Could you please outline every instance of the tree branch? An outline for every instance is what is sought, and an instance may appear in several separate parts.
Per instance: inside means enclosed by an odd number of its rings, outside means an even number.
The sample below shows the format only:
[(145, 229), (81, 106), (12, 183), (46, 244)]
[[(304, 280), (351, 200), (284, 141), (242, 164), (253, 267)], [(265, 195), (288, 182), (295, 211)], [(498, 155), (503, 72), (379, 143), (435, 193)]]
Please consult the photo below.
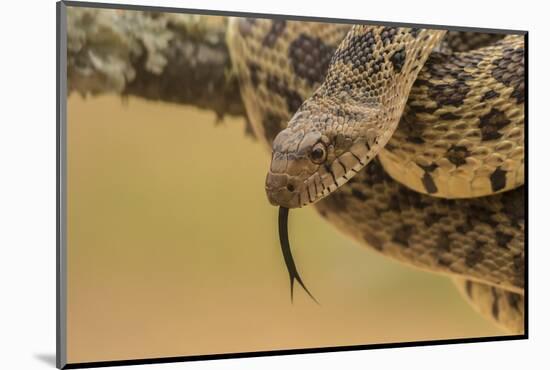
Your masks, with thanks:
[(85, 96), (112, 93), (124, 96), (131, 95), (149, 99), (191, 105), (215, 111), (220, 118), (226, 115), (246, 115), (240, 97), (237, 78), (232, 71), (231, 63), (225, 40), (226, 17), (116, 10), (106, 10), (68, 7), (68, 34), (67, 72), (69, 93), (77, 92)]

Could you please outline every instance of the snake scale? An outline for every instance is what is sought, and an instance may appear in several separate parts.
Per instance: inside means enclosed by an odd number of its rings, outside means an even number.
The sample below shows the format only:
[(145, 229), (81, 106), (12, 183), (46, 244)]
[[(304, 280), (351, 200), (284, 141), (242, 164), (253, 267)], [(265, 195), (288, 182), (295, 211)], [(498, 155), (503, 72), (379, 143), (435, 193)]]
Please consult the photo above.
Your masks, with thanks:
[(361, 243), (386, 255), (419, 268), (451, 276), (465, 296), (479, 312), (511, 333), (524, 333), (524, 228), (524, 38), (520, 35), (505, 35), (382, 26), (352, 25), (260, 19), (233, 18), (228, 25), (227, 42), (240, 84), (242, 98), (255, 134), (274, 152), (265, 186), (271, 204), (292, 208), (313, 204), (322, 217)]

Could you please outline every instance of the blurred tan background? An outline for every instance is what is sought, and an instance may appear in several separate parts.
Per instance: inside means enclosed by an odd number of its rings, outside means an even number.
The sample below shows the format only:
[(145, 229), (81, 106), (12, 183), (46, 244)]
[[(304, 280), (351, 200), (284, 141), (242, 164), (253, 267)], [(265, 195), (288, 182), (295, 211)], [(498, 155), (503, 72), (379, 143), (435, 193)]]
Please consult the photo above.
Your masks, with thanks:
[(270, 156), (266, 149), (244, 133), (244, 120), (228, 119), (216, 125), (214, 113), (181, 106), (149, 102), (133, 98), (123, 101), (119, 97), (83, 98), (73, 94), (68, 100), (68, 361), (79, 362), (377, 343), (500, 335), (501, 331), (477, 315), (460, 296), (449, 279), (413, 269), (395, 262), (357, 244), (338, 232), (311, 208), (290, 212), (290, 237), (297, 266), (308, 287), (320, 302), (318, 307), (297, 285), (293, 305), (290, 301), (289, 280), (280, 250), (277, 232), (277, 209), (268, 204), (263, 187)]

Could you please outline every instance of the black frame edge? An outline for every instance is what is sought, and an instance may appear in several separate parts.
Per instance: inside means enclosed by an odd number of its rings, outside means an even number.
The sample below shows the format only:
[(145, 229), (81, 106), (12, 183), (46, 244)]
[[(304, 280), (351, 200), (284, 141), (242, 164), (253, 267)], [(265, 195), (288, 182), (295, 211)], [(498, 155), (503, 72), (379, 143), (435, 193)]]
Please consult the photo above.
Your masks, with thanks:
[(233, 353), (200, 355), (182, 356), (125, 360), (102, 361), (79, 363), (68, 363), (63, 369), (95, 368), (100, 367), (123, 366), (168, 363), (226, 359), (257, 357), (265, 357), (285, 355), (306, 354), (310, 354), (330, 352), (336, 352), (396, 348), (456, 344), (465, 344), (489, 342), (517, 340), (523, 340), (528, 338), (525, 334), (523, 335), (517, 335), (486, 337), (435, 340), (408, 342), (359, 345), (296, 349)]

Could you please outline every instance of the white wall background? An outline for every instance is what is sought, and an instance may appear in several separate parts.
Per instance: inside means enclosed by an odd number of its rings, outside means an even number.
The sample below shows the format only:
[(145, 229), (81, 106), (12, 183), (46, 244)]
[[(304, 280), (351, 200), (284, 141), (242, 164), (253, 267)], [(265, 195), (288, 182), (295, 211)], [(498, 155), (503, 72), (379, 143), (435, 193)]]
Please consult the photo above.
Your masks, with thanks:
[[(0, 16), (0, 67), (0, 216), (0, 368), (15, 369), (53, 368), (55, 348), (55, 2), (51, 0), (16, 1), (4, 2)], [(300, 15), (515, 29), (530, 30), (529, 70), (530, 166), (529, 203), (530, 340), (522, 341), (407, 348), (230, 360), (143, 366), (133, 368), (184, 369), (279, 369), (288, 367), (343, 368), (373, 369), (384, 368), (459, 369), (476, 368), (518, 369), (522, 364), (549, 363), (543, 356), (550, 339), (548, 286), (550, 251), (545, 235), (547, 218), (546, 209), (550, 208), (546, 190), (550, 188), (548, 180), (550, 131), (548, 120), (549, 98), (550, 38), (548, 14), (543, 2), (459, 0), (449, 1), (413, 1), (409, 0), (363, 1), (343, 0), (331, 1), (281, 0), (272, 1), (230, 0), (160, 0), (122, 1), (110, 0), (114, 3), (121, 3)]]

